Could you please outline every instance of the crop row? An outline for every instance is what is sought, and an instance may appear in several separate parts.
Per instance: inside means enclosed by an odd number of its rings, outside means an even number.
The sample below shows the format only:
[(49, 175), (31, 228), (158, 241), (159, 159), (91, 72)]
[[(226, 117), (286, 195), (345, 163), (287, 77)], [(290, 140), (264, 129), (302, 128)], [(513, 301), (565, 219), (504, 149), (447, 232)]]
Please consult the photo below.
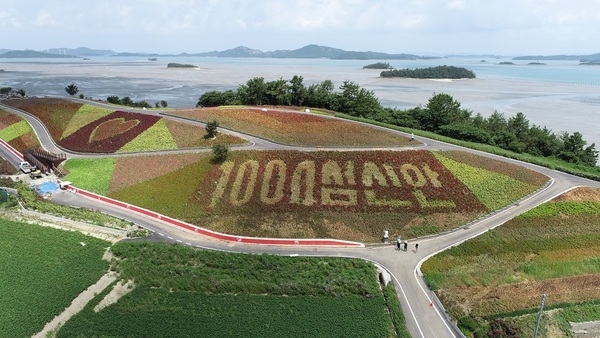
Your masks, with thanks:
[(367, 298), (363, 296), (329, 297), (325, 296), (282, 296), (235, 294), (203, 294), (138, 287), (115, 304), (96, 313), (89, 307), (71, 320), (58, 331), (57, 337), (89, 336), (132, 337), (320, 337), (388, 337), (393, 336), (392, 324), (381, 296)]
[(172, 290), (217, 293), (232, 293), (287, 295), (322, 295), (335, 296), (377, 294), (378, 288), (375, 269), (372, 264), (358, 259), (289, 257), (266, 255), (248, 255), (198, 250), (186, 247), (147, 242), (119, 243), (113, 246), (112, 252), (122, 259), (117, 262), (117, 270), (124, 279), (135, 279), (137, 285), (151, 287), (159, 287)]
[(67, 232), (55, 229), (0, 219), (0, 260), (2, 267), (0, 271), (0, 299), (2, 299), (3, 309), (0, 313), (0, 330), (5, 337), (18, 337), (31, 336), (42, 329), (44, 325), (65, 309), (78, 294), (94, 283), (108, 269), (108, 263), (102, 260), (103, 251), (110, 243), (74, 232)]

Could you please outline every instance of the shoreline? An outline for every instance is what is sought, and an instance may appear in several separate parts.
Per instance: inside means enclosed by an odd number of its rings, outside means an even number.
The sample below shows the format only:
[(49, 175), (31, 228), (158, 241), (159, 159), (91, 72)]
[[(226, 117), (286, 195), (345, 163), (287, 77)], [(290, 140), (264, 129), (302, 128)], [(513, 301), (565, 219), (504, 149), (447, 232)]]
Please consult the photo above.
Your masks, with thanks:
[(571, 133), (579, 131), (588, 143), (600, 146), (600, 86), (596, 85), (514, 78), (500, 74), (463, 80), (429, 79), (379, 78), (378, 73), (350, 67), (356, 63), (339, 63), (325, 61), (321, 64), (314, 60), (277, 60), (276, 64), (255, 64), (265, 60), (220, 60), (204, 59), (203, 63), (195, 62), (202, 72), (170, 69), (160, 62), (145, 62), (125, 61), (73, 63), (54, 62), (40, 63), (18, 62), (0, 63), (0, 69), (4, 69), (4, 85), (16, 88), (24, 88), (29, 96), (66, 95), (64, 88), (68, 83), (75, 83), (83, 94), (94, 99), (106, 99), (107, 95), (129, 96), (135, 101), (146, 100), (150, 103), (165, 99), (171, 108), (193, 108), (201, 94), (207, 91), (234, 89), (254, 77), (262, 77), (267, 81), (290, 78), (295, 75), (303, 76), (305, 86), (330, 79), (337, 89), (345, 80), (353, 81), (368, 90), (372, 90), (383, 106), (407, 109), (425, 105), (434, 93), (446, 93), (461, 103), (461, 107), (486, 117), (497, 111), (509, 118), (519, 112), (524, 113), (532, 125), (544, 126), (558, 134), (564, 131)]

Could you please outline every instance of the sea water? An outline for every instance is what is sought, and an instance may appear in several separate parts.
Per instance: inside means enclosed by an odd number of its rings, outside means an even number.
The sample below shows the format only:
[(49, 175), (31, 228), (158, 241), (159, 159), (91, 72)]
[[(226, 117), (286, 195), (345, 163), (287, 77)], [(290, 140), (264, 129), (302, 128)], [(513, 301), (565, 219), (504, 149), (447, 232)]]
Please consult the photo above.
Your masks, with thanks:
[[(379, 60), (283, 59), (261, 58), (175, 57), (158, 57), (155, 62), (142, 57), (97, 57), (90, 60), (78, 59), (0, 59), (0, 87), (22, 88), (31, 96), (67, 96), (64, 87), (72, 83), (76, 84), (81, 94), (97, 99), (106, 99), (109, 95), (128, 96), (136, 101), (144, 100), (153, 105), (156, 101), (166, 100), (170, 107), (194, 107), (202, 93), (212, 90), (235, 90), (251, 78), (262, 77), (267, 81), (282, 79), (289, 80), (295, 75), (303, 76), (305, 85), (331, 80), (337, 88), (346, 80), (355, 82), (363, 88), (373, 91), (383, 105), (404, 109), (426, 105), (429, 98), (436, 93), (449, 93), (466, 109), (487, 117), (496, 110), (508, 117), (522, 111), (532, 124), (549, 127), (555, 133), (580, 131), (588, 144), (595, 143), (600, 149), (600, 66), (579, 65), (579, 61), (543, 61), (545, 65), (532, 65), (527, 61), (519, 61), (506, 58), (482, 57), (459, 57), (424, 60), (384, 60), (397, 69), (432, 67), (442, 65), (449, 65), (466, 68), (476, 73), (477, 79), (452, 81), (415, 79), (383, 78), (379, 76), (381, 70), (367, 69), (362, 67)], [(167, 68), (169, 62), (192, 64), (198, 68)], [(510, 66), (501, 62), (514, 62)]]

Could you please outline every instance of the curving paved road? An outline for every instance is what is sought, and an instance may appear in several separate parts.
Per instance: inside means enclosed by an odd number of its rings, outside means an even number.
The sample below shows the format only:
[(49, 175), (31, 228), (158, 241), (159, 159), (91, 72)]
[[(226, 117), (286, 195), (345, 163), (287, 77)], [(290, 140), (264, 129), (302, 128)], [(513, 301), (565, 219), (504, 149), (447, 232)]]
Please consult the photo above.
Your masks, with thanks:
[[(447, 321), (442, 310), (433, 300), (432, 294), (421, 278), (420, 269), (421, 263), (434, 254), (461, 243), (503, 223), (518, 215), (571, 189), (580, 186), (600, 187), (600, 183), (534, 165), (436, 141), (422, 139), (431, 150), (459, 149), (521, 165), (540, 172), (550, 177), (550, 183), (542, 190), (497, 212), (475, 222), (464, 228), (445, 234), (427, 238), (413, 239), (407, 252), (397, 251), (390, 245), (374, 245), (361, 248), (278, 246), (252, 245), (220, 241), (198, 235), (189, 231), (178, 229), (163, 222), (116, 207), (111, 204), (87, 198), (65, 191), (54, 193), (52, 199), (57, 202), (63, 204), (94, 209), (128, 220), (153, 231), (155, 238), (197, 247), (243, 253), (265, 253), (286, 255), (354, 257), (369, 260), (385, 268), (392, 275), (406, 320), (408, 329), (413, 337), (461, 337), (452, 324)], [(66, 152), (69, 158), (99, 156), (86, 154), (75, 154), (57, 147), (40, 121), (26, 113), (0, 103), (1, 108), (23, 117), (31, 124), (43, 147), (50, 152)], [(309, 148), (289, 146), (275, 143), (259, 138), (231, 131), (227, 132), (250, 140), (252, 149), (327, 150), (330, 148)], [(20, 160), (15, 154), (0, 146), (0, 155), (16, 164)], [(137, 109), (136, 112), (154, 114), (162, 112)], [(196, 149), (184, 151), (209, 151), (209, 149)], [(420, 248), (416, 252), (414, 244), (418, 242)], [(392, 130), (392, 132), (407, 136), (406, 134)], [(348, 149), (343, 150), (373, 150), (371, 149)], [(102, 104), (84, 101), (89, 104)], [(110, 155), (112, 156), (131, 156), (130, 155)], [(399, 150), (401, 148), (384, 148)], [(340, 150), (338, 147), (330, 150)], [(248, 146), (231, 148), (243, 148)]]

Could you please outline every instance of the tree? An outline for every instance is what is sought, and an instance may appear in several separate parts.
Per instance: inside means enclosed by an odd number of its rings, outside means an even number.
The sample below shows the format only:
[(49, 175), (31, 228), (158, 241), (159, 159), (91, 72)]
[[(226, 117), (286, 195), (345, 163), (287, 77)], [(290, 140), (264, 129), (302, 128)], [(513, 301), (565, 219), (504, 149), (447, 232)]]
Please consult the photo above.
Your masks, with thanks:
[(303, 76), (294, 75), (290, 81), (291, 101), (292, 105), (301, 106), (306, 98), (307, 94), (307, 90), (303, 83)]
[(335, 96), (337, 99), (333, 108), (335, 110), (354, 116), (366, 118), (370, 118), (378, 113), (382, 108), (380, 103), (373, 91), (370, 91), (360, 87), (357, 83), (346, 80), (340, 87), (341, 93)]
[(241, 85), (238, 91), (241, 97), (242, 104), (262, 105), (266, 94), (267, 90), (266, 84), (263, 77), (255, 77), (255, 78), (248, 80), (245, 85)]
[(228, 155), (228, 152), (229, 148), (225, 145), (220, 144), (218, 145), (213, 145), (212, 150), (213, 158), (210, 160), (214, 163), (219, 163), (223, 162), (227, 159)]
[(65, 91), (71, 96), (72, 96), (76, 95), (79, 91), (76, 85), (72, 83), (65, 87)]
[(205, 127), (206, 133), (205, 138), (209, 139), (213, 139), (216, 137), (218, 125), (220, 124), (215, 120), (208, 122)]
[(26, 95), (26, 93), (24, 89), (21, 88), (17, 90), (16, 93), (22, 97), (25, 97)]
[(166, 100), (162, 100), (161, 99), (160, 104), (162, 108), (166, 108), (168, 106), (168, 102)]
[(334, 83), (330, 80), (325, 80), (323, 82), (309, 86), (307, 91), (306, 104), (308, 106), (328, 109), (332, 109), (333, 104), (335, 100), (334, 87)]
[(571, 135), (565, 131), (562, 135), (563, 147), (558, 156), (560, 158), (568, 162), (582, 164), (591, 166), (595, 166), (598, 160), (598, 156), (599, 152), (595, 149), (595, 145), (594, 143), (587, 147), (585, 147), (587, 143), (583, 138), (581, 133), (576, 132)]
[(265, 86), (265, 104), (278, 105), (290, 105), (291, 101), (291, 95), (286, 80), (281, 78), (274, 81), (267, 82)]
[(434, 94), (429, 100), (424, 110), (419, 122), (423, 126), (425, 130), (436, 132), (440, 132), (440, 127), (455, 122), (464, 122), (464, 120), (468, 119), (470, 114), (466, 111), (460, 108), (460, 102), (456, 101), (451, 95), (440, 93), (442, 94)]

